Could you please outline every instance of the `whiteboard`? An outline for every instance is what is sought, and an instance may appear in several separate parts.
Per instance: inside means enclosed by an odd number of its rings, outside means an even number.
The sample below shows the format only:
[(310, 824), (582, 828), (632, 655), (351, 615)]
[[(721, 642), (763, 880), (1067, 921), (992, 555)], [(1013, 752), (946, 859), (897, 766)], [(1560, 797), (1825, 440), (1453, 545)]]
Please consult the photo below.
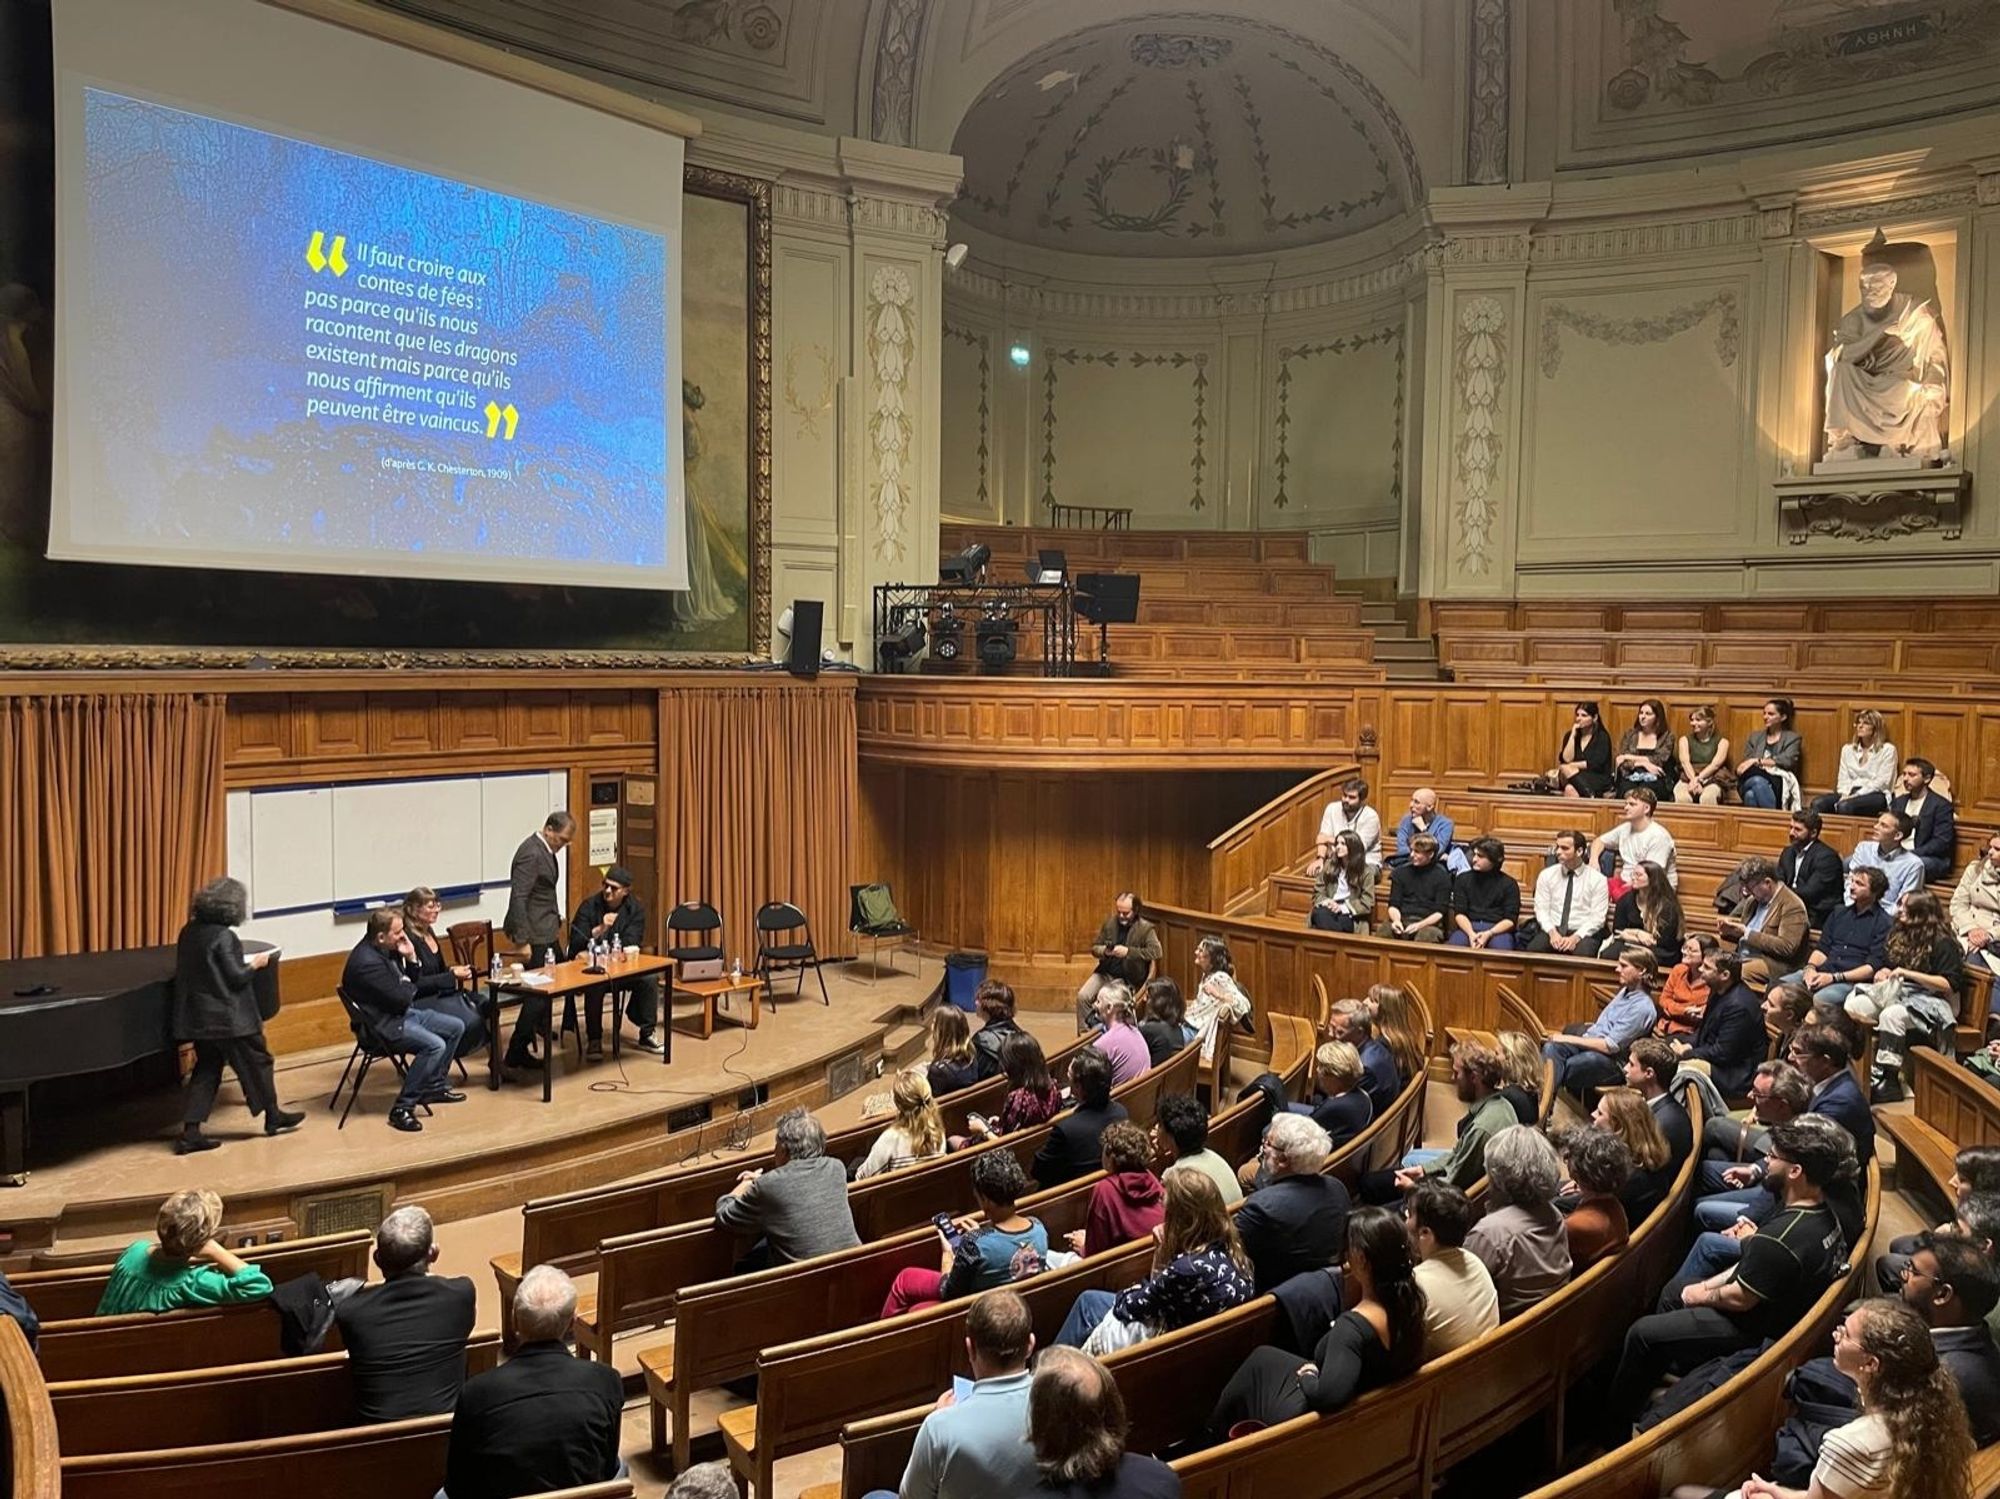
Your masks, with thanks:
[(334, 884), (333, 841), (333, 787), (317, 786), (253, 793), (249, 798), (251, 869), (233, 872), (249, 886), (255, 910), (279, 911), (329, 902)]
[(478, 777), (338, 785), (332, 791), (333, 899), (344, 902), (401, 895), (418, 884), (444, 889), (482, 883), (481, 786)]

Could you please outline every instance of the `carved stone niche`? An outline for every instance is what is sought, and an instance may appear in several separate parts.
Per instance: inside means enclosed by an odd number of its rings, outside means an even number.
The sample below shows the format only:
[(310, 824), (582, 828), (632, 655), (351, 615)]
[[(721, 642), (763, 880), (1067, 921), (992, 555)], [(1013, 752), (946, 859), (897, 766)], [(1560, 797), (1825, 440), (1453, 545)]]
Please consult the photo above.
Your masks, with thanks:
[(1964, 510), (1972, 475), (1963, 471), (1903, 469), (1900, 473), (1877, 471), (1849, 476), (1819, 475), (1807, 478), (1783, 478), (1775, 483), (1784, 538), (1791, 545), (1803, 545), (1813, 536), (1864, 543), (1893, 541), (1915, 535), (1933, 534), (1943, 541), (1956, 541), (1962, 535)]

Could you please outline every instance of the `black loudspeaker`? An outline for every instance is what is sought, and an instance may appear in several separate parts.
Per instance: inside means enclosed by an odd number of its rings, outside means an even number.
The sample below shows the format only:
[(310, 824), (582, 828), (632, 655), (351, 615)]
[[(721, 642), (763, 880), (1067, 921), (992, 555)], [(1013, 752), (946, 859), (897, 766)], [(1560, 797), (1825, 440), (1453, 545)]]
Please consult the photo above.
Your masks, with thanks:
[(787, 669), (793, 675), (806, 678), (817, 677), (820, 667), (823, 602), (816, 600), (795, 600), (791, 607), (792, 623)]

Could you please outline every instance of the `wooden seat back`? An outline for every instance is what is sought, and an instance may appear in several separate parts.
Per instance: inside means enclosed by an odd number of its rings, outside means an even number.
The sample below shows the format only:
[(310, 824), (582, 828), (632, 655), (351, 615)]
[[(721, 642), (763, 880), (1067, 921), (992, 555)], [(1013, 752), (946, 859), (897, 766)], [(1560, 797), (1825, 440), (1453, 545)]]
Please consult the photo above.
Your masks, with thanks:
[[(48, 1387), (64, 1455), (68, 1457), (266, 1440), (360, 1424), (345, 1351), (215, 1368), (54, 1383)], [(466, 1377), (495, 1368), (500, 1360), (500, 1334), (491, 1329), (473, 1332), (466, 1348)]]
[[(64, 1320), (43, 1324), (37, 1354), (45, 1378), (51, 1382), (111, 1378), (128, 1375), (251, 1363), (282, 1358), (281, 1319), (268, 1300), (235, 1306)], [(327, 1334), (327, 1347), (334, 1351), (341, 1347), (337, 1325)]]
[(1303, 1080), (1303, 1090), (1295, 1092), (1294, 1097), (1302, 1097), (1310, 1091), (1313, 1057), (1317, 1048), (1317, 1033), (1312, 1022), (1304, 1017), (1273, 1012), (1269, 1017), (1271, 1032), (1270, 1070), (1285, 1075), (1303, 1059), (1300, 1074)]
[(11, 1318), (0, 1316), (0, 1443), (0, 1471), (6, 1472), (11, 1499), (58, 1499), (60, 1489), (57, 1422), (43, 1378), (21, 1326)]
[(442, 1415), (263, 1440), (64, 1458), (61, 1463), (62, 1499), (229, 1499), (307, 1489), (317, 1494), (366, 1494), (371, 1499), (432, 1499), (443, 1481), (451, 1416)]
[[(367, 1277), (372, 1237), (366, 1230), (358, 1230), (246, 1247), (239, 1257), (260, 1267), (275, 1282), (314, 1272), (327, 1281)], [(114, 1266), (107, 1262), (59, 1269), (32, 1270), (10, 1277), (11, 1284), (27, 1298), (40, 1320), (47, 1322), (94, 1316)]]

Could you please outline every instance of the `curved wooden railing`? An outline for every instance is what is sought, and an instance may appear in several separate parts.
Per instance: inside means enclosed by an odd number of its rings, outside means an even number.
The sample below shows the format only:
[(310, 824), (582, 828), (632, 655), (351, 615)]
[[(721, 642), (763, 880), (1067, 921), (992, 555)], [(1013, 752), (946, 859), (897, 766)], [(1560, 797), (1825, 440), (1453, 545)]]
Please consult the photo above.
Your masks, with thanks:
[(4, 1404), (5, 1463), (12, 1499), (57, 1499), (60, 1489), (57, 1426), (53, 1407), (38, 1363), (19, 1324), (8, 1317), (0, 1316), (0, 1404)]
[(1362, 773), (1359, 764), (1351, 762), (1319, 771), (1259, 808), (1209, 843), (1210, 909), (1220, 913), (1247, 914), (1264, 910), (1264, 886), (1270, 874), (1297, 862), (1299, 850), (1312, 848), (1326, 803), (1338, 798), (1340, 786)]

